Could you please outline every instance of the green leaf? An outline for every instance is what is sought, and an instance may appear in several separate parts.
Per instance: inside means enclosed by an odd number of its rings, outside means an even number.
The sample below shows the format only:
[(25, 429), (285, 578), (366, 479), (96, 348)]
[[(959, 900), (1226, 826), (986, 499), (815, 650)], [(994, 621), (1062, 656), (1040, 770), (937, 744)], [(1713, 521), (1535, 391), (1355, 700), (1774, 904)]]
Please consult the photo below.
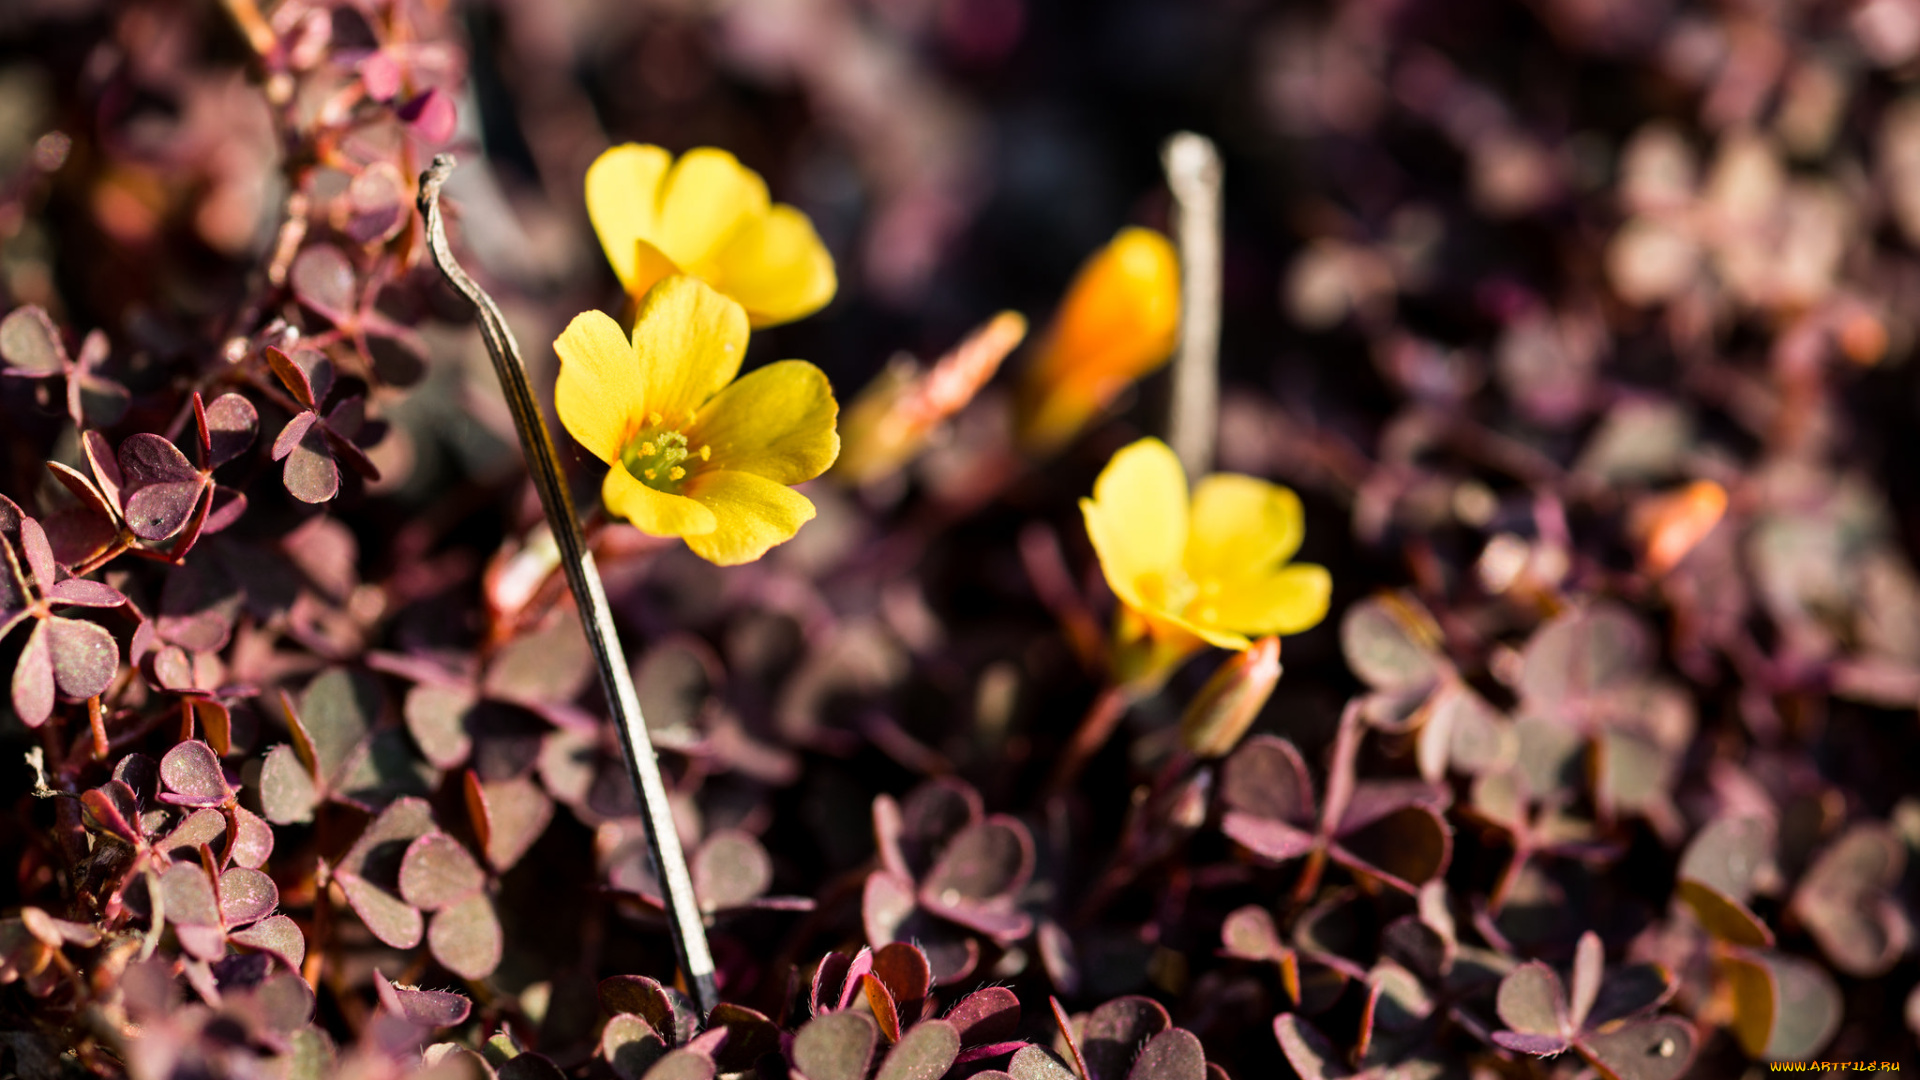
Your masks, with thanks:
[(620, 1080), (641, 1080), (647, 1069), (664, 1057), (668, 1049), (665, 1041), (648, 1022), (635, 1014), (618, 1014), (610, 1020), (602, 1033), (597, 1055), (605, 1060)]
[(463, 845), (445, 833), (433, 832), (417, 838), (407, 848), (399, 869), (398, 886), (400, 896), (415, 907), (431, 911), (447, 907), (476, 893), (485, 885), (485, 875)]
[(477, 893), (434, 914), (428, 933), (429, 946), (435, 959), (454, 973), (471, 980), (483, 979), (498, 967), (503, 953), (503, 934), (489, 897), (482, 893)]
[(875, 1076), (873, 1080), (937, 1080), (946, 1073), (957, 1057), (961, 1044), (960, 1036), (954, 1025), (944, 1020), (936, 1019), (925, 1021), (909, 1029), (891, 1051)]
[(842, 1011), (819, 1016), (801, 1028), (793, 1040), (792, 1059), (794, 1066), (810, 1080), (865, 1080), (880, 1035), (874, 1021), (860, 1012)]

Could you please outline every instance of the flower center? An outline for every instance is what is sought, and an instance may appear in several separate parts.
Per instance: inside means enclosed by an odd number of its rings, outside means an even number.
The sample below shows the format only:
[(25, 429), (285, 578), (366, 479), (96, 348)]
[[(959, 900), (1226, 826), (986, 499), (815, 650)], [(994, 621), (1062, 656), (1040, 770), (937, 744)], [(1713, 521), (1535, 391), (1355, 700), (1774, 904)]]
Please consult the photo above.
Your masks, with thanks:
[(1223, 593), (1223, 584), (1218, 578), (1208, 577), (1196, 580), (1182, 569), (1143, 574), (1137, 586), (1148, 603), (1174, 614), (1208, 625), (1216, 623), (1219, 617), (1218, 603)]
[(622, 463), (629, 473), (646, 486), (665, 493), (677, 494), (689, 473), (689, 461), (694, 459), (692, 467), (711, 459), (711, 447), (704, 445), (690, 448), (687, 438), (680, 430), (664, 427), (662, 415), (656, 412), (649, 415), (649, 426), (627, 444), (622, 453)]
[(1217, 603), (1222, 591), (1222, 583), (1216, 578), (1209, 577), (1201, 580), (1198, 584), (1197, 589), (1199, 604), (1190, 614), (1200, 622), (1209, 625), (1219, 622)]
[(1148, 603), (1172, 613), (1185, 616), (1187, 608), (1195, 598), (1197, 590), (1188, 575), (1177, 569), (1164, 572), (1150, 572), (1143, 575), (1138, 584), (1143, 597)]

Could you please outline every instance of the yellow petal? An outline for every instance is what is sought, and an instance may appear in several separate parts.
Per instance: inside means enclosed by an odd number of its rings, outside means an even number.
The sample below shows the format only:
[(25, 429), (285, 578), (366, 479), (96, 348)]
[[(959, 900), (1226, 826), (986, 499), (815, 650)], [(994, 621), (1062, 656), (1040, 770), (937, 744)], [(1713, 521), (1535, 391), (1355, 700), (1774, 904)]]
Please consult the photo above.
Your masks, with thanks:
[(1298, 496), (1291, 490), (1253, 477), (1225, 473), (1207, 476), (1196, 485), (1193, 499), (1191, 531), (1185, 554), (1185, 566), (1196, 581), (1210, 578), (1228, 580), (1262, 574), (1290, 558), (1299, 548), (1304, 532), (1303, 510)]
[(576, 316), (553, 345), (561, 363), (555, 390), (555, 407), (564, 426), (581, 445), (605, 462), (617, 462), (624, 442), (638, 426), (642, 387), (640, 366), (632, 346), (617, 323), (601, 311), (589, 311)]
[(707, 147), (690, 150), (676, 162), (666, 179), (659, 210), (659, 232), (655, 244), (682, 269), (707, 276), (707, 262), (736, 232), (768, 214), (770, 201), (765, 182), (726, 151)]
[(684, 425), (691, 414), (735, 378), (747, 345), (749, 332), (746, 314), (739, 305), (693, 277), (673, 274), (652, 288), (641, 302), (634, 325), (632, 352), (637, 354), (640, 379), (638, 408), (646, 414), (660, 413), (670, 426)]
[(1187, 614), (1213, 627), (1256, 636), (1297, 634), (1320, 623), (1328, 611), (1332, 583), (1330, 575), (1322, 566), (1294, 563), (1271, 575), (1234, 581), (1221, 594), (1195, 604)]
[(832, 299), (837, 285), (833, 261), (804, 212), (783, 203), (773, 207), (769, 213), (745, 225), (701, 267), (704, 275), (715, 287), (743, 304), (756, 328), (795, 320), (820, 309)]
[(718, 565), (736, 565), (756, 560), (772, 547), (793, 537), (800, 527), (815, 516), (815, 508), (808, 499), (784, 485), (750, 473), (731, 471), (710, 471), (690, 477), (685, 488), (687, 495), (712, 511), (717, 526), (709, 533), (687, 536), (688, 545), (696, 554)]
[(632, 277), (624, 281), (628, 294), (638, 302), (661, 280), (681, 270), (647, 239), (636, 239), (632, 246), (634, 252)]
[(838, 456), (840, 442), (834, 426), (839, 411), (825, 374), (811, 363), (789, 359), (756, 370), (728, 386), (706, 404), (686, 433), (690, 447), (711, 447), (711, 469), (753, 473), (783, 486), (804, 482), (824, 472)]
[(636, 241), (655, 241), (658, 235), (661, 188), (671, 162), (671, 155), (661, 147), (629, 143), (608, 149), (599, 156), (586, 173), (585, 190), (588, 213), (611, 265), (629, 292), (644, 293), (645, 285), (636, 285)]
[(1248, 637), (1224, 626), (1201, 622), (1164, 611), (1153, 611), (1143, 615), (1154, 638), (1177, 644), (1182, 635), (1190, 635), (1217, 647), (1239, 651), (1250, 647), (1251, 642)]
[(1093, 498), (1080, 500), (1088, 531), (1109, 585), (1124, 602), (1137, 609), (1165, 608), (1164, 600), (1152, 594), (1171, 585), (1170, 577), (1183, 574), (1181, 560), (1188, 534), (1188, 501), (1185, 474), (1175, 454), (1159, 440), (1147, 437), (1117, 451), (1096, 481)]
[(714, 532), (717, 518), (709, 508), (686, 496), (665, 493), (646, 486), (633, 477), (622, 464), (614, 463), (603, 483), (602, 500), (609, 513), (628, 521), (641, 531), (654, 536), (696, 536)]

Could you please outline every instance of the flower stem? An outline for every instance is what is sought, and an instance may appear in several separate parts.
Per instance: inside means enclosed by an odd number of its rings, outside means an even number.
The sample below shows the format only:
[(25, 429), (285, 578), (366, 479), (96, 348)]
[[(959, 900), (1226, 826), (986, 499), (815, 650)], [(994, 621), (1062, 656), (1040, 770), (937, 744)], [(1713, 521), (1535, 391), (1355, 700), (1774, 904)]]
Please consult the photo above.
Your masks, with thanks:
[(105, 730), (101, 702), (97, 694), (88, 699), (87, 703), (94, 758), (103, 761), (110, 755), (110, 745)]
[(1131, 703), (1132, 697), (1121, 687), (1111, 686), (1101, 692), (1087, 711), (1058, 762), (1045, 790), (1048, 796), (1060, 794), (1070, 787), (1089, 759), (1103, 747)]
[(419, 208), (426, 222), (428, 248), (440, 272), (475, 308), (483, 336), (510, 409), (548, 523), (561, 552), (561, 563), (582, 616), (582, 626), (599, 668), (607, 700), (622, 742), (631, 780), (640, 799), (650, 854), (663, 882), (670, 933), (679, 963), (703, 1016), (718, 1003), (712, 959), (683, 850), (679, 842), (663, 780), (599, 574), (583, 534), (560, 463), (516, 343), (493, 299), (458, 266), (448, 243), (440, 200), (441, 187), (456, 165), (452, 154), (439, 154), (420, 179)]
[(80, 577), (93, 572), (129, 549), (132, 545), (133, 537), (123, 526), (115, 539), (99, 550), (83, 560), (81, 564), (73, 569), (74, 576)]

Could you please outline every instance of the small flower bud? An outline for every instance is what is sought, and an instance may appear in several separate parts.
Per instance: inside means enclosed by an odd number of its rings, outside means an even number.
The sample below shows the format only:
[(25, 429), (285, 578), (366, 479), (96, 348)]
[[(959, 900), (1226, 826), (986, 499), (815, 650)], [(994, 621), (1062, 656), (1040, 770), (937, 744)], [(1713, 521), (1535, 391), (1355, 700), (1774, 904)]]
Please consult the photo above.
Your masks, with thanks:
[(1028, 326), (1023, 315), (1005, 310), (973, 331), (929, 369), (921, 370), (911, 357), (899, 356), (868, 386), (844, 413), (841, 426), (842, 451), (834, 467), (835, 474), (857, 485), (874, 483), (897, 473), (935, 437), (945, 422), (970, 403), (998, 369), (1002, 361), (1024, 338)]
[(1180, 291), (1178, 256), (1170, 239), (1152, 230), (1130, 226), (1087, 260), (1078, 272), (1021, 380), (1016, 409), (1020, 443), (1035, 456), (1050, 456), (1101, 413), (1133, 382), (1165, 364), (1175, 349), (1179, 327)]
[(1247, 651), (1232, 655), (1213, 675), (1188, 706), (1181, 723), (1181, 739), (1187, 750), (1202, 758), (1218, 758), (1232, 750), (1268, 700), (1281, 675), (1280, 640), (1277, 636), (1259, 639)]
[(1719, 523), (1727, 511), (1729, 499), (1726, 489), (1712, 480), (1700, 480), (1676, 491), (1649, 499), (1635, 508), (1632, 523), (1643, 544), (1644, 564), (1653, 575), (1660, 576), (1672, 571)]

